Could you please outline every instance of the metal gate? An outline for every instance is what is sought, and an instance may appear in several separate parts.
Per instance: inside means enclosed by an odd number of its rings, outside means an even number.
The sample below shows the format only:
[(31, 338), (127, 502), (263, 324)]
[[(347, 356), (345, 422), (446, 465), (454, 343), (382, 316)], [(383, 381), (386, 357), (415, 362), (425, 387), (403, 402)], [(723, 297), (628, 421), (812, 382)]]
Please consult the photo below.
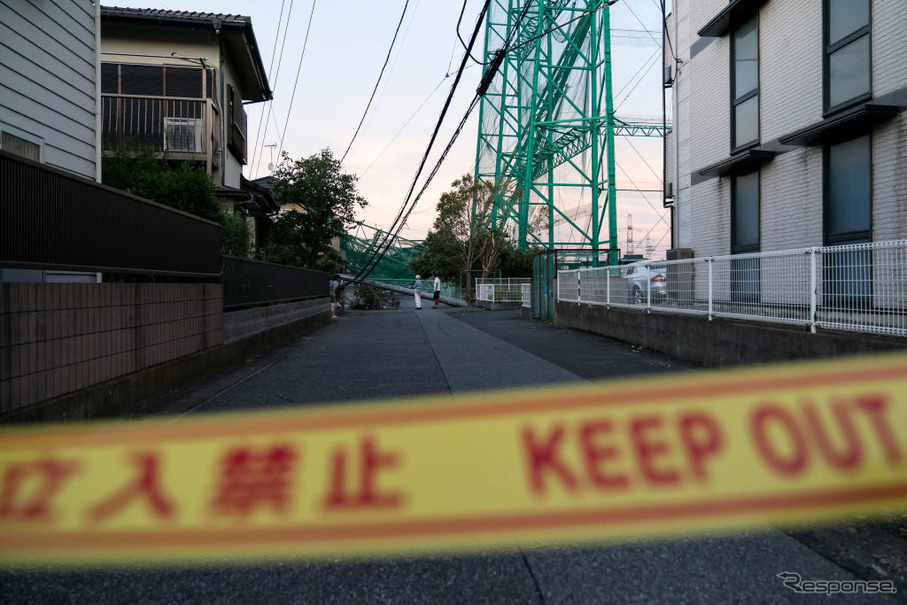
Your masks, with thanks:
[(619, 250), (610, 248), (600, 250), (578, 249), (556, 249), (543, 251), (533, 257), (532, 304), (532, 318), (549, 321), (553, 319), (557, 288), (556, 282), (558, 268), (575, 269), (583, 267), (602, 267), (616, 264), (620, 255)]
[(557, 267), (557, 250), (548, 250), (533, 256), (532, 297), (532, 319), (552, 320), (556, 287), (555, 283)]

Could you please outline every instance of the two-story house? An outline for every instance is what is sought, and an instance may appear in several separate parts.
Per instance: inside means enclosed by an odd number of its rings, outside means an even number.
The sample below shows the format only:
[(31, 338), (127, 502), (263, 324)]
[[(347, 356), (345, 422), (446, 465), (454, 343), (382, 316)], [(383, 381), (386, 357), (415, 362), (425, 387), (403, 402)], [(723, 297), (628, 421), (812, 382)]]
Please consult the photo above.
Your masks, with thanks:
[(250, 185), (242, 174), (249, 148), (245, 104), (269, 101), (272, 97), (250, 18), (246, 16), (150, 9), (136, 9), (102, 6), (101, 11), (101, 67), (102, 139), (104, 152), (111, 152), (123, 145), (150, 147), (171, 160), (188, 160), (202, 165), (213, 178), (216, 194), (225, 210), (241, 212), (256, 222), (252, 233), (262, 234), (261, 223), (279, 209), (268, 192)]
[[(907, 112), (907, 62), (903, 61), (907, 38), (907, 12), (900, 0), (673, 0), (665, 27), (665, 84), (672, 87), (673, 130), (666, 139), (666, 198), (673, 198), (673, 229), (675, 254), (701, 257), (907, 239)], [(872, 260), (868, 251), (838, 256), (851, 267), (849, 293), (856, 294), (868, 287)], [(759, 266), (754, 260), (738, 267), (744, 289), (758, 292)]]

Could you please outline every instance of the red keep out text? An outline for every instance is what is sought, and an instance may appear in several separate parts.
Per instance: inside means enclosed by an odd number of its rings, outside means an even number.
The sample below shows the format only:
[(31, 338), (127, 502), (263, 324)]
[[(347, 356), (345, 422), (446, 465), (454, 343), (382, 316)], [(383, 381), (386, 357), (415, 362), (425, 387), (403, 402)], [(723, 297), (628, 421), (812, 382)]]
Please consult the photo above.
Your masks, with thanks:
[(762, 403), (750, 415), (750, 433), (757, 453), (770, 469), (782, 475), (796, 476), (805, 472), (815, 464), (824, 464), (841, 471), (852, 471), (861, 467), (869, 455), (879, 452), (890, 466), (897, 466), (903, 461), (903, 449), (891, 427), (887, 417), (890, 401), (881, 394), (850, 399), (838, 399), (823, 407), (814, 401), (803, 399), (793, 409), (773, 403)]
[[(621, 490), (636, 484), (667, 486), (689, 481), (705, 483), (709, 480), (708, 466), (710, 459), (722, 450), (725, 439), (718, 421), (707, 413), (695, 411), (678, 415), (648, 414), (632, 415), (625, 419), (601, 418), (574, 423), (556, 422), (543, 429), (527, 424), (521, 428), (521, 441), (531, 492), (543, 496), (554, 485), (573, 493), (588, 489), (598, 491)], [(577, 459), (568, 455), (572, 448), (578, 454), (579, 464), (570, 461)]]

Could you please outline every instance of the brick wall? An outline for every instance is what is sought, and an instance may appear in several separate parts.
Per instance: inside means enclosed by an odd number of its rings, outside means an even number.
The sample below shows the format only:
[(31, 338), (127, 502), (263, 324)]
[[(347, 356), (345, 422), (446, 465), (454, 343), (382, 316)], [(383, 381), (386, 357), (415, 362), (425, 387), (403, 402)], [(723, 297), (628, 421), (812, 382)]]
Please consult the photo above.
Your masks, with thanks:
[(12, 411), (222, 344), (222, 286), (218, 284), (108, 284), (0, 283), (0, 415)]

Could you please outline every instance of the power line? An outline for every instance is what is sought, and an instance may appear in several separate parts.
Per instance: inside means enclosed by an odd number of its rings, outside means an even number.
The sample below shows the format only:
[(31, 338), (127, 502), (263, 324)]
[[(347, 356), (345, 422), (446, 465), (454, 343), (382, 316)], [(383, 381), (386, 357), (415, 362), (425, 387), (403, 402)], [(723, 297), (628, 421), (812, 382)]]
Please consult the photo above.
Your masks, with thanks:
[(469, 116), (477, 105), (498, 68), (532, 3), (527, 2), (505, 42), (503, 47), (496, 52), (467, 110), (417, 196), (410, 202), (416, 184), (430, 152), (466, 65), (467, 59), (471, 57), (471, 51), (479, 32), (484, 17), (491, 1), (486, 0), (477, 20), (475, 28), (459, 68), (447, 100), (406, 198), (393, 224), (393, 232), (386, 235), (383, 242), (377, 246), (369, 259), (353, 280), (355, 282), (367, 277), (387, 251), (406, 223), (407, 219), (439, 169), (462, 130)]
[(278, 158), (281, 157), (283, 150), (283, 144), (286, 132), (289, 122), (301, 71), (302, 64), (306, 49), (317, 0), (313, 0), (312, 8), (308, 22), (299, 61), (295, 80), (291, 96), (284, 127), (280, 138)]
[[(258, 174), (259, 167), (269, 126), (269, 122), (273, 117), (273, 101), (268, 103), (267, 114), (264, 120), (265, 124), (263, 133), (261, 133), (261, 148), (257, 144), (253, 148), (253, 156), (254, 174)], [(294, 4), (294, 0), (291, 0), (287, 13), (287, 17), (277, 63), (277, 67), (273, 79), (274, 87), (276, 88), (282, 62), (292, 11)], [(280, 31), (280, 21), (278, 21), (278, 28), (275, 37), (275, 50), (276, 48), (276, 41)], [(261, 118), (259, 121), (259, 132), (261, 132)], [(273, 51), (272, 53), (272, 67), (273, 65)], [(262, 108), (262, 115), (266, 111)], [(269, 80), (272, 78), (269, 72)]]
[(340, 161), (342, 165), (353, 144), (364, 122), (373, 101), (390, 58), (407, 10), (410, 0), (406, 0), (391, 43), (377, 80), (365, 109), (359, 123), (349, 144)]
[(481, 11), (476, 21), (475, 27), (442, 110), (406, 197), (398, 213), (383, 240), (375, 248), (369, 258), (354, 278), (354, 283), (368, 276), (390, 247), (420, 197), (430, 181), (436, 173), (453, 143), (458, 136), (462, 126), (477, 103), (479, 95), (475, 95), (461, 123), (419, 194), (411, 203), (412, 196), (419, 178), (423, 170), (466, 66), (467, 60), (479, 34), (482, 22), (490, 4), (490, 0), (485, 0)]
[(446, 74), (425, 99), (416, 109), (391, 139), (372, 161), (365, 170), (359, 174), (360, 179), (366, 174), (387, 150), (390, 146), (434, 95), (444, 82), (450, 75)]
[[(460, 26), (464, 15), (468, 0), (464, 0), (461, 9), (456, 28), (456, 35), (461, 44), (466, 51), (469, 58), (479, 65), (486, 65), (484, 63), (471, 56), (471, 44), (468, 49), (460, 33)], [(527, 8), (530, 1), (532, 0), (527, 0)], [(448, 70), (449, 72), (450, 67), (449, 65)]]
[[(276, 86), (276, 81), (272, 80), (274, 62), (277, 49), (281, 25), (283, 18), (284, 8), (286, 0), (282, 0), (277, 25), (277, 29), (275, 33), (275, 38), (271, 58), (268, 69), (268, 78), (271, 83)], [(262, 132), (261, 127), (265, 117), (265, 108), (262, 107), (259, 118), (255, 141), (251, 148), (252, 152), (250, 166), (254, 166), (256, 157), (259, 153), (259, 140), (262, 136)], [(288, 19), (287, 25), (290, 23)]]

